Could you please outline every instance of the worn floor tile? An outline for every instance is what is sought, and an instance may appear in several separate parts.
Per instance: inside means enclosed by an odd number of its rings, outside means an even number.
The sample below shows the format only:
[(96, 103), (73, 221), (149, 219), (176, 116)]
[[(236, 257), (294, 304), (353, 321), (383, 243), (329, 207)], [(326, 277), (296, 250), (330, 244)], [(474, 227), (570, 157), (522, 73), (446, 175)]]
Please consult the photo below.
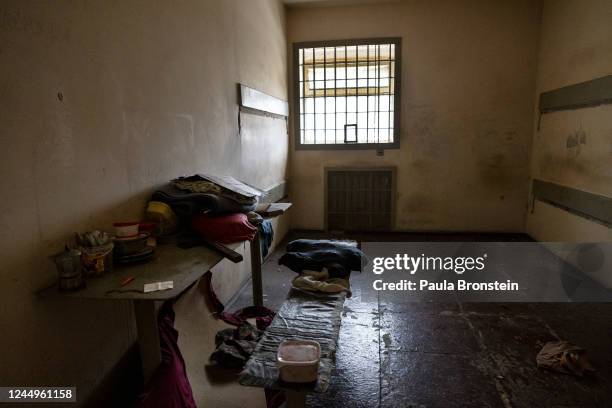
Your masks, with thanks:
[(371, 313), (361, 313), (347, 312), (343, 318), (336, 358), (336, 366), (329, 389), (325, 394), (313, 394), (308, 397), (308, 407), (358, 407), (369, 408), (378, 406), (380, 385), (379, 366), (378, 319), (376, 315)]
[(418, 313), (381, 313), (381, 336), (383, 349), (396, 352), (414, 352), (469, 355), (478, 351), (478, 345), (469, 326), (462, 317), (456, 316), (437, 315)]
[(430, 408), (439, 407), (449, 408), (454, 407), (504, 407), (493, 380), (479, 370), (471, 357), (455, 355), (412, 352), (390, 352), (383, 355), (382, 389), (381, 387), (382, 402), (381, 407), (390, 408), (426, 407)]

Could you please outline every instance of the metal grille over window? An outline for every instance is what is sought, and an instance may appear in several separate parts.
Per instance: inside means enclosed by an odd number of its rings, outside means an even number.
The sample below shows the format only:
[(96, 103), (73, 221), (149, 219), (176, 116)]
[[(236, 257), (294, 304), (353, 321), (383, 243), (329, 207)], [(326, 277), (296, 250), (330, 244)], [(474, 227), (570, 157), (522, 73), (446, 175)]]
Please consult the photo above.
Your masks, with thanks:
[(378, 39), (376, 40), (359, 40), (348, 42), (336, 41), (324, 43), (301, 43), (294, 46), (296, 69), (295, 75), (296, 97), (295, 111), (296, 131), (299, 136), (298, 145), (303, 148), (314, 147), (332, 147), (340, 144), (343, 148), (397, 146), (399, 121), (397, 114), (399, 106), (399, 65), (400, 39)]

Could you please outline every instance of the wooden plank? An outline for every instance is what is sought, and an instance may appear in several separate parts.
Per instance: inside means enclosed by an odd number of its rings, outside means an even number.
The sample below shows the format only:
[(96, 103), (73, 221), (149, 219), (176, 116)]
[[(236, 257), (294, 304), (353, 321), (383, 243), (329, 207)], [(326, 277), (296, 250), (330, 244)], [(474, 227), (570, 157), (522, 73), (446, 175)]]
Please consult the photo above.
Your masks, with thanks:
[[(173, 245), (169, 244), (158, 246), (153, 260), (147, 263), (137, 265), (117, 267), (114, 272), (108, 273), (98, 278), (87, 278), (87, 287), (81, 290), (73, 292), (59, 292), (56, 285), (39, 292), (40, 296), (104, 299), (125, 299), (166, 300), (176, 297), (195, 281), (224, 258), (221, 254), (208, 248), (198, 247), (183, 249)], [(147, 293), (129, 292), (125, 290), (142, 290), (145, 283), (151, 283), (159, 281), (174, 281), (173, 289)], [(123, 287), (119, 283), (129, 277), (135, 277), (133, 281)], [(230, 249), (236, 249), (245, 243), (241, 242), (227, 245)], [(124, 292), (108, 292), (112, 290), (120, 290)]]
[(272, 217), (279, 216), (283, 214), (290, 209), (293, 203), (284, 203), (263, 203), (257, 206), (255, 212), (265, 217)]
[(539, 101), (539, 109), (541, 113), (545, 113), (562, 110), (575, 109), (599, 105), (612, 102), (612, 74), (604, 77), (599, 78), (541, 93)]
[(252, 282), (253, 304), (256, 306), (263, 306), (263, 291), (262, 268), (262, 260), (260, 238), (259, 230), (250, 245), (251, 253), (251, 266)]
[(535, 198), (566, 210), (580, 216), (597, 221), (607, 226), (612, 226), (612, 198), (579, 190), (545, 181), (533, 179), (533, 193)]
[(287, 117), (289, 111), (288, 106), (288, 102), (283, 100), (256, 90), (240, 83), (240, 106), (246, 108), (277, 115)]
[(283, 199), (288, 196), (289, 188), (289, 181), (284, 181), (266, 190), (266, 194), (260, 198), (259, 203), (268, 203), (277, 202)]

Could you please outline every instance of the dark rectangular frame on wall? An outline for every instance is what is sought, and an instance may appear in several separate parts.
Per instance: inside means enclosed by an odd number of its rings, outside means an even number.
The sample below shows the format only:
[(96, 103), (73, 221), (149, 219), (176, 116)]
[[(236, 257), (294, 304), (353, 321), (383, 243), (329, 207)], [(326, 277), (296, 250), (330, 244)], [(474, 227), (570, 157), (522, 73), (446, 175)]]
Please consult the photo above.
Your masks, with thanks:
[[(293, 44), (293, 67), (292, 71), (293, 93), (291, 104), (294, 134), (295, 150), (363, 150), (370, 149), (374, 150), (393, 149), (399, 149), (400, 145), (401, 88), (401, 62), (402, 58), (401, 47), (402, 41), (401, 37), (388, 37), (384, 38), (375, 38), (321, 41), (299, 42)], [(300, 138), (300, 105), (299, 101), (300, 97), (299, 86), (299, 49), (304, 48), (309, 48), (364, 45), (375, 45), (378, 44), (395, 44), (394, 98), (393, 137), (393, 143), (355, 143), (333, 144), (302, 144)]]
[(328, 183), (329, 173), (335, 171), (366, 171), (370, 172), (377, 171), (385, 171), (391, 173), (391, 189), (390, 216), (391, 231), (395, 231), (396, 227), (397, 183), (397, 167), (393, 166), (367, 167), (344, 166), (332, 166), (328, 167), (324, 167), (324, 231), (329, 232), (328, 223), (328, 205), (329, 207), (328, 198)]

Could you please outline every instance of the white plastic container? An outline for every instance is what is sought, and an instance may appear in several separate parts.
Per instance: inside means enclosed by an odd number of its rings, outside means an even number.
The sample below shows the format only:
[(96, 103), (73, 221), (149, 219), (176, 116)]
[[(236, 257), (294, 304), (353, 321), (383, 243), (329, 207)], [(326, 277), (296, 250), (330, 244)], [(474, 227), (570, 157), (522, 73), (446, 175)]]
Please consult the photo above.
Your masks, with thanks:
[(139, 222), (116, 222), (113, 224), (115, 231), (116, 237), (121, 238), (125, 238), (138, 236), (139, 230)]
[(320, 358), (320, 345), (317, 341), (299, 340), (284, 340), (279, 346), (277, 353), (277, 366), (279, 370), (279, 376), (282, 381), (293, 383), (303, 383), (316, 382), (318, 377), (318, 370)]

